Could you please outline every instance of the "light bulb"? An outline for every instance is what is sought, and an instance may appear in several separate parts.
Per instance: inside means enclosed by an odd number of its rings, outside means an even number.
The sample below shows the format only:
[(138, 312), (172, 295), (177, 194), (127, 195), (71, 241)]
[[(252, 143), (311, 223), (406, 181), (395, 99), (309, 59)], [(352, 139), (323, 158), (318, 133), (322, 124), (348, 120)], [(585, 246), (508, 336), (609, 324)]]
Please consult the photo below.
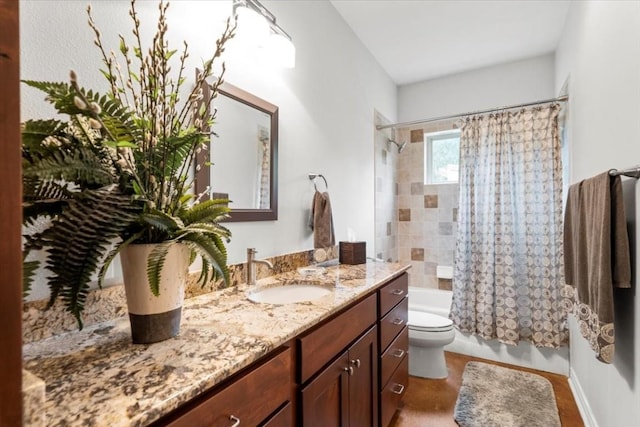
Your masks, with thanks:
[(264, 45), (269, 36), (270, 32), (269, 24), (265, 18), (257, 12), (247, 7), (239, 7), (236, 12), (237, 24), (236, 37), (242, 42), (246, 44), (260, 47)]

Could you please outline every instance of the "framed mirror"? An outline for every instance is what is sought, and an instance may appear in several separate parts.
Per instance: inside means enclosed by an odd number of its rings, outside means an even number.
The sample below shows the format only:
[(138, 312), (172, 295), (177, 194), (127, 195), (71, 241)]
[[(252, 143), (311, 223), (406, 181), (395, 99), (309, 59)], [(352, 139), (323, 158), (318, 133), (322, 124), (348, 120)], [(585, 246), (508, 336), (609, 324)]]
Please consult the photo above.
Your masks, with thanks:
[[(196, 193), (201, 193), (208, 189), (208, 198), (228, 198), (231, 202), (231, 216), (227, 222), (276, 220), (278, 211), (277, 176), (278, 142), (278, 107), (237, 87), (225, 82), (219, 88), (217, 97), (211, 103), (217, 110), (214, 126), (208, 153), (204, 150), (197, 154), (197, 164), (204, 165), (208, 154), (212, 160), (210, 166), (202, 166), (196, 173)], [(210, 97), (209, 85), (205, 84), (203, 90), (205, 101)]]

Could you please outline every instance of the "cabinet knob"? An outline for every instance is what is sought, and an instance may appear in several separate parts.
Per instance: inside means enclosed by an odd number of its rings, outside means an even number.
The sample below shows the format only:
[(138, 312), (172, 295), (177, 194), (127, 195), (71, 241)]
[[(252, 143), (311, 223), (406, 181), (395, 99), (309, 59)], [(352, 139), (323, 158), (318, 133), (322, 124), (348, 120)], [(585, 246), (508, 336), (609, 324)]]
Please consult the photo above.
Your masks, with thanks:
[(396, 349), (392, 354), (392, 356), (397, 358), (401, 358), (404, 356), (405, 352), (405, 350), (401, 349)]
[(349, 374), (351, 376), (355, 375), (354, 374), (354, 370), (352, 366), (349, 366), (342, 369)]
[(404, 323), (404, 319), (398, 318), (397, 318), (392, 321), (392, 323), (395, 325), (402, 325)]
[(404, 290), (402, 289), (395, 289), (390, 293), (393, 295), (399, 296), (404, 294)]
[(232, 415), (230, 415), (229, 420), (235, 422), (230, 426), (232, 427), (236, 427), (240, 425), (240, 419)]
[(361, 363), (360, 359), (352, 359), (351, 361), (351, 365), (352, 364), (356, 366), (356, 368), (360, 368), (361, 364)]
[(391, 391), (392, 393), (400, 395), (402, 394), (405, 388), (405, 386), (400, 384), (395, 384), (393, 389)]

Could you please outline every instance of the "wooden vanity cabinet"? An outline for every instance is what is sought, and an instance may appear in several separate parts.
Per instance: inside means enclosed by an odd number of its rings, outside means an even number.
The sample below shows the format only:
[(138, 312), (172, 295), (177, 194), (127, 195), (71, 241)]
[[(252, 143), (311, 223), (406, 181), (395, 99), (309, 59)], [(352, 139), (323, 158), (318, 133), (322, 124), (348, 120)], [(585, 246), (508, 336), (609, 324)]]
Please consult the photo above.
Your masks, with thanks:
[(378, 289), (378, 318), (379, 346), (378, 350), (379, 362), (379, 389), (380, 393), (379, 400), (380, 404), (379, 419), (379, 427), (387, 427), (390, 423), (399, 406), (408, 384), (408, 329), (407, 325), (408, 317), (408, 274), (404, 273)]
[(385, 427), (389, 426), (403, 398), (408, 382), (408, 356), (405, 356), (391, 378), (383, 387), (380, 393), (380, 426)]
[(408, 347), (408, 328), (404, 327), (402, 331), (380, 356), (380, 387), (382, 388), (388, 381), (406, 356)]
[(299, 384), (304, 384), (323, 367), (340, 354), (354, 341), (376, 323), (376, 308), (377, 302), (376, 295), (372, 294), (363, 300), (355, 304), (346, 310), (297, 337), (298, 351), (298, 371), (297, 380)]
[(291, 427), (293, 418), (293, 403), (289, 402), (274, 414), (264, 423), (259, 425), (261, 427)]
[(299, 408), (299, 425), (307, 427), (328, 427), (332, 426), (357, 427), (378, 427), (378, 351), (376, 317), (377, 295), (373, 294), (337, 316), (298, 338), (299, 364), (299, 373), (298, 378), (300, 389), (298, 402)]
[(308, 427), (388, 427), (401, 401), (408, 382), (408, 304), (408, 275), (404, 273), (340, 312), (293, 339), (289, 344), (280, 348), (152, 425), (157, 426), (190, 427), (208, 426), (218, 427), (244, 426), (277, 427), (303, 426)]
[(366, 427), (377, 426), (377, 348), (376, 329), (374, 325), (370, 330), (302, 388), (300, 401), (301, 407), (302, 426), (315, 427), (342, 426), (361, 426)]
[(293, 418), (291, 401), (292, 387), (292, 353), (290, 348), (286, 347), (276, 351), (265, 360), (252, 365), (247, 372), (241, 374), (236, 378), (206, 393), (180, 408), (174, 413), (158, 421), (155, 426), (185, 427), (206, 427), (257, 426), (282, 427), (290, 426)]

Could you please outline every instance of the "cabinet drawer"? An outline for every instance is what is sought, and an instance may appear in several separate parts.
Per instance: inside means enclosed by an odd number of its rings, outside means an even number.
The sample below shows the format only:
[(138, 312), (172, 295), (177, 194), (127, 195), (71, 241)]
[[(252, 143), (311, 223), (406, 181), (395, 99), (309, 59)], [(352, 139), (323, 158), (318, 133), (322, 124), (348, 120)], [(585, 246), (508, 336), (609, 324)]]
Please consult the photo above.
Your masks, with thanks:
[(380, 322), (380, 345), (381, 353), (384, 352), (389, 345), (393, 340), (406, 325), (408, 320), (408, 298), (405, 297), (402, 302), (401, 302), (386, 315)]
[(390, 310), (404, 298), (408, 295), (408, 275), (406, 272), (394, 279), (379, 289), (379, 316), (382, 317), (386, 315)]
[(292, 426), (293, 418), (292, 408), (292, 404), (289, 402), (268, 420), (263, 424), (260, 425), (260, 427), (288, 427)]
[(406, 387), (408, 386), (408, 356), (405, 356), (390, 380), (384, 387), (380, 396), (380, 427), (387, 427), (392, 419), (406, 391)]
[(307, 381), (310, 377), (324, 366), (337, 355), (341, 353), (346, 347), (371, 326), (376, 322), (376, 293), (346, 311), (323, 324), (298, 339), (298, 380), (301, 384)]
[(279, 353), (210, 397), (206, 397), (190, 406), (185, 407), (186, 412), (164, 425), (175, 427), (182, 426), (195, 427), (199, 426), (216, 427), (228, 427), (233, 424), (231, 416), (240, 420), (241, 425), (257, 425), (262, 422), (282, 405), (291, 398), (291, 350), (287, 348)]
[(402, 331), (389, 346), (383, 354), (382, 354), (380, 362), (380, 370), (381, 374), (380, 379), (380, 387), (382, 388), (388, 381), (391, 376), (397, 368), (407, 353), (408, 349), (408, 327), (405, 327)]

